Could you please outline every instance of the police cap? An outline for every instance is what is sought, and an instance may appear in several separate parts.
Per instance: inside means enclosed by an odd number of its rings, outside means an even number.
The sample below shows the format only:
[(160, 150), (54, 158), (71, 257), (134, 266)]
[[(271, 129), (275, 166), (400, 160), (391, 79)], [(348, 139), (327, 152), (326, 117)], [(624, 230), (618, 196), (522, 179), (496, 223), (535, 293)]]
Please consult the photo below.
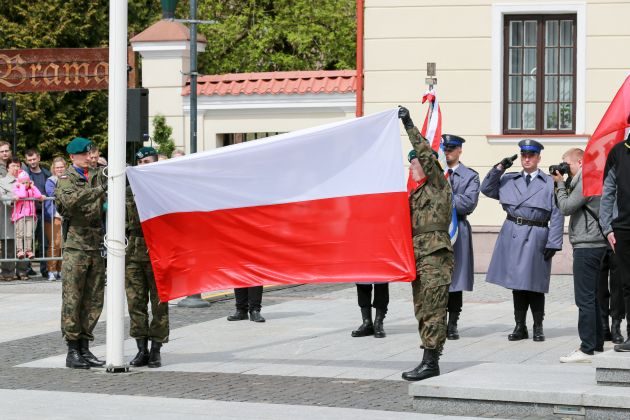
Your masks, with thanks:
[(137, 151), (135, 155), (137, 160), (139, 160), (149, 156), (157, 156), (157, 151), (152, 147), (142, 147)]
[(527, 152), (540, 154), (541, 150), (543, 150), (544, 146), (540, 143), (532, 139), (523, 139), (525, 140), (521, 140), (518, 144), (521, 152)]
[(443, 134), (442, 137), (443, 142), (443, 146), (446, 148), (450, 148), (461, 147), (465, 140), (464, 138), (454, 135), (447, 134)]
[(86, 153), (92, 150), (95, 144), (90, 140), (85, 138), (79, 137), (74, 137), (69, 143), (66, 148), (67, 154), (79, 154)]

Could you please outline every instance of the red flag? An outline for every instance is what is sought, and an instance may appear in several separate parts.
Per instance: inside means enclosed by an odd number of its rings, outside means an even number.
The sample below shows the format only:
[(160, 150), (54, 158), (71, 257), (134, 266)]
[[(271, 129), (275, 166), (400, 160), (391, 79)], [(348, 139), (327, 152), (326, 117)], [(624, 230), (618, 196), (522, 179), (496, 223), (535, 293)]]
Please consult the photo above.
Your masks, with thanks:
[(588, 143), (585, 152), (583, 160), (583, 192), (584, 196), (590, 196), (601, 195), (602, 191), (603, 177), (604, 170), (608, 153), (614, 145), (625, 139), (626, 134), (626, 130), (630, 125), (630, 76), (628, 76), (612, 101)]

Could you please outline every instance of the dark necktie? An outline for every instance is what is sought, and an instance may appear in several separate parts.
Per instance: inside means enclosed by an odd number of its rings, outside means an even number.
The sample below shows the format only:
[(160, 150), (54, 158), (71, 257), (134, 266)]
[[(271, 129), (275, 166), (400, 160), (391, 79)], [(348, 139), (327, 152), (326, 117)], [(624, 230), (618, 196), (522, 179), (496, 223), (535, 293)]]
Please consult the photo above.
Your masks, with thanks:
[(532, 175), (528, 174), (525, 179), (527, 187), (528, 185), (529, 187), (529, 185), (531, 181), (531, 176)]
[(449, 182), (451, 185), (452, 188), (453, 184), (453, 169), (450, 168), (447, 170), (448, 174), (448, 178)]

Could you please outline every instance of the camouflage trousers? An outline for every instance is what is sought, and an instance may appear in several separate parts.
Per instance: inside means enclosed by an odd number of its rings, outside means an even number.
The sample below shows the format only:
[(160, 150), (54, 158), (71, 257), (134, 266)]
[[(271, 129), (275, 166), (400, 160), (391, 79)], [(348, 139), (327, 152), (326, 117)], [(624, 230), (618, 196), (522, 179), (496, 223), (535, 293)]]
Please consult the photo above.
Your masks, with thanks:
[[(160, 303), (158, 298), (154, 275), (150, 262), (127, 261), (125, 276), (125, 284), (130, 320), (130, 336), (137, 339), (144, 338), (148, 338), (154, 341), (162, 343), (168, 342), (169, 334), (169, 326), (168, 303)], [(148, 304), (150, 300), (151, 306), (152, 318), (149, 323)]]
[(62, 288), (61, 330), (64, 337), (68, 342), (82, 339), (94, 340), (92, 333), (102, 312), (104, 302), (105, 270), (104, 260), (98, 250), (89, 250), (89, 251), (65, 248), (63, 257), (62, 274), (63, 281)]
[(446, 313), (448, 301), (448, 291), (454, 264), (453, 252), (444, 248), (430, 254), (416, 258), (416, 267), (417, 277), (412, 283), (412, 288), (415, 316), (418, 321), (418, 327), (422, 345), (426, 349), (433, 349), (442, 350), (446, 337)]

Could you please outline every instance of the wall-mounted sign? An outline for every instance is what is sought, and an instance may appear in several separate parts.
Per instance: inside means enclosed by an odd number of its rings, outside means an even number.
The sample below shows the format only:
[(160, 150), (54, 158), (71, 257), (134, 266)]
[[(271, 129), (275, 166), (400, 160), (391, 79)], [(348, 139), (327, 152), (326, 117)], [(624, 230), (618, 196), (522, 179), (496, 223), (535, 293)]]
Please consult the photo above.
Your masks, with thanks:
[(40, 49), (0, 50), (0, 92), (32, 92), (55, 91), (97, 90), (108, 89), (108, 48), (61, 48), (59, 49)]

